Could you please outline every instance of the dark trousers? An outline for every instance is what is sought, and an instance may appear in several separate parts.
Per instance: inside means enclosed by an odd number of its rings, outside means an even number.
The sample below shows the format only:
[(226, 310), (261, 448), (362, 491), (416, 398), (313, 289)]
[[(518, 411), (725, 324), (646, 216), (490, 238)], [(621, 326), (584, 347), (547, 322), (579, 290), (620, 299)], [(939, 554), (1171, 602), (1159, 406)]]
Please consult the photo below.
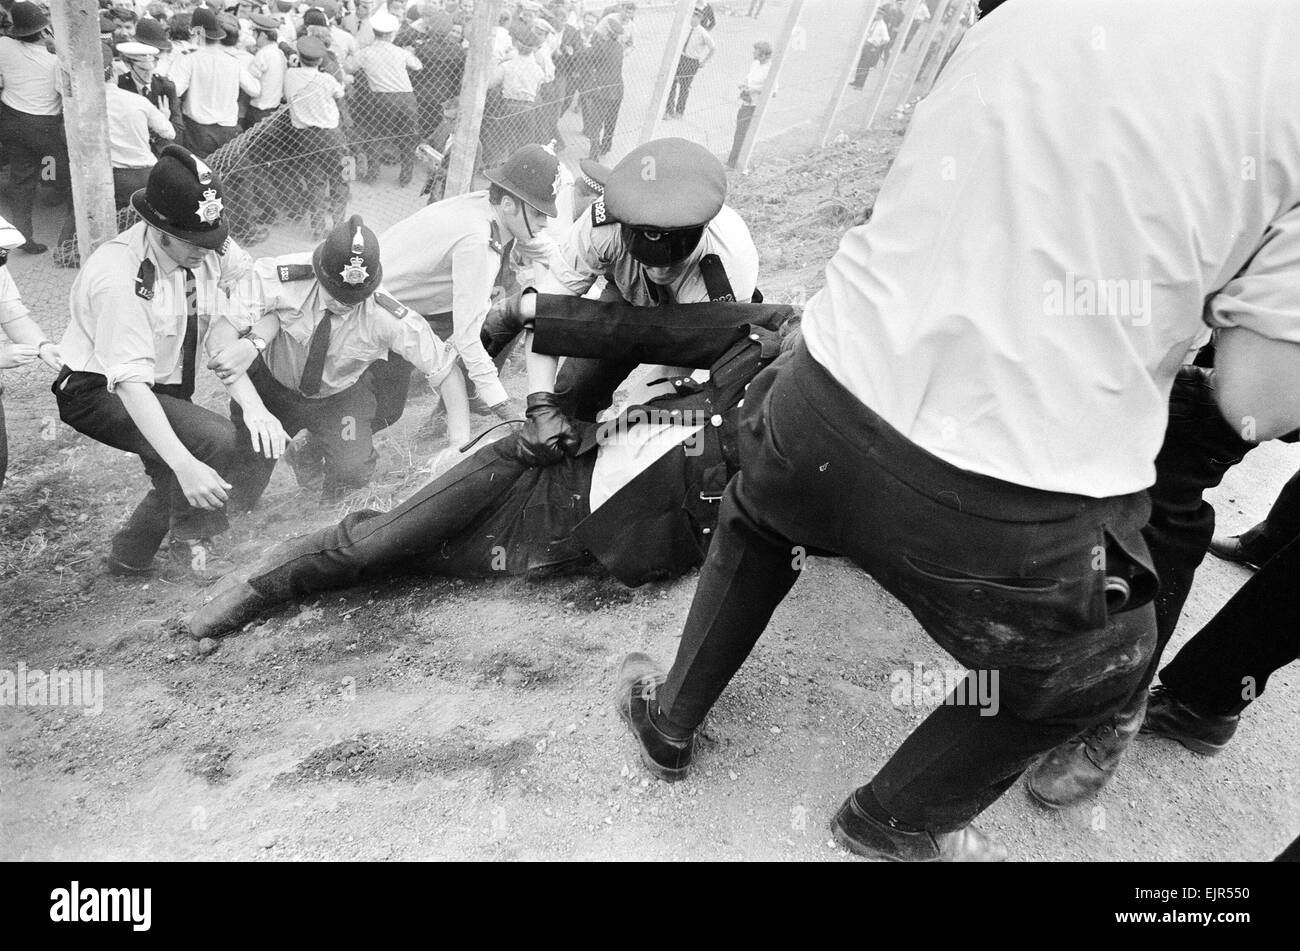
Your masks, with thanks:
[[(378, 458), (373, 445), (373, 429), (376, 406), (375, 394), (367, 374), (341, 393), (319, 398), (308, 398), (285, 386), (275, 379), (263, 361), (259, 359), (249, 368), (248, 375), (268, 411), (278, 419), (287, 433), (293, 436), (305, 429), (311, 434), (303, 464), (310, 466), (322, 464), (324, 496), (333, 498), (369, 484)], [(251, 441), (240, 406), (232, 400), (230, 405), (231, 417), (242, 447), (240, 493), (230, 504), (237, 512), (251, 509), (261, 497), (275, 467), (275, 461), (251, 450)]]
[(259, 109), (250, 105), (246, 109), (240, 124), (240, 128), (245, 131), (251, 128), (264, 119), (274, 115), (278, 111), (279, 106), (267, 109)]
[(1260, 565), (1277, 555), (1282, 549), (1300, 536), (1300, 471), (1284, 485), (1265, 520), (1241, 535), (1242, 550), (1247, 559), (1255, 564)]
[(68, 156), (62, 116), (43, 116), (27, 114), (0, 103), (0, 138), (9, 154), (10, 164), (9, 187), (6, 194), (10, 223), (29, 241), (35, 241), (32, 212), (39, 184), (43, 181), (50, 182), (62, 200), (68, 201), (68, 209), (58, 237), (59, 245), (75, 240), (75, 218), (72, 211)]
[(128, 205), (132, 194), (136, 191), (145, 187), (151, 170), (150, 168), (114, 168), (112, 172), (113, 176), (115, 208), (120, 210)]
[(870, 70), (879, 62), (882, 54), (882, 48), (866, 44), (863, 48), (855, 72), (855, 76), (850, 85), (860, 89), (864, 87)]
[(186, 145), (199, 158), (205, 159), (236, 137), (240, 131), (237, 125), (228, 126), (200, 123), (187, 116), (185, 120)]
[(637, 368), (638, 363), (618, 360), (566, 357), (557, 374), (554, 391), (564, 412), (572, 419), (593, 422), (601, 411), (611, 405), (616, 388)]
[[(516, 442), (515, 436), (488, 444), (387, 513), (368, 510), (349, 514), (338, 524), (286, 542), (269, 553), (247, 581), (265, 598), (278, 602), (316, 592), (350, 586), (369, 578), (384, 578), (403, 573), (490, 575), (493, 555), (491, 546), (468, 558), (464, 549), (453, 553), (447, 548), (487, 513), (499, 507), (528, 469), (505, 451)], [(495, 540), (505, 546), (512, 542), (507, 532)]]
[(591, 157), (603, 156), (611, 150), (613, 137), (622, 103), (622, 91), (594, 90), (582, 94), (581, 104), (583, 119), (583, 134), (591, 142)]
[(692, 83), (700, 68), (701, 63), (699, 59), (683, 55), (679, 60), (672, 88), (670, 90), (668, 101), (668, 112), (675, 113), (680, 116), (684, 113)]
[[(108, 392), (103, 375), (71, 372), (64, 368), (53, 387), (62, 420), (82, 434), (111, 447), (139, 455), (153, 486), (112, 541), (112, 556), (117, 560), (132, 567), (147, 567), (169, 529), (174, 539), (193, 540), (218, 535), (228, 527), (226, 510), (202, 510), (189, 505), (172, 470), (140, 432), (118, 395)], [(154, 386), (154, 393), (173, 431), (188, 451), (230, 481), (239, 452), (235, 428), (228, 419), (196, 405), (179, 395), (179, 386)]]
[[(1029, 489), (957, 469), (909, 442), (840, 386), (800, 345), (754, 378), (746, 394), (738, 441), (742, 470), (727, 486), (714, 536), (673, 665), (658, 696), (667, 719), (685, 728), (697, 726), (745, 659), (797, 576), (806, 552), (844, 554), (903, 602), (937, 643), (971, 671), (999, 671), (999, 711), (986, 717), (972, 704), (940, 706), (911, 734), (871, 782), (871, 791), (890, 814), (904, 823), (940, 832), (961, 827), (1002, 794), (1037, 756), (1119, 709), (1146, 667), (1153, 646), (1155, 581), (1140, 532), (1149, 515), (1145, 493), (1101, 500)], [(1126, 577), (1134, 594), (1127, 603), (1107, 606), (1108, 575)]]
[(728, 167), (735, 168), (738, 162), (743, 145), (756, 110), (756, 105), (750, 104), (742, 104), (738, 111), (736, 121), (736, 128), (731, 151), (727, 163)]
[(1180, 699), (1203, 711), (1225, 714), (1238, 714), (1264, 691), (1269, 677), (1278, 669), (1300, 658), (1300, 540), (1294, 540), (1268, 561), (1180, 651), (1174, 659), (1160, 671), (1160, 681)]
[(345, 138), (339, 128), (325, 129), (311, 127), (290, 130), (287, 154), (296, 157), (312, 219), (323, 221), (323, 216), (328, 213), (336, 226), (345, 220), (350, 199), (350, 185), (344, 174), (344, 161), (348, 153)]
[(372, 177), (376, 174), (387, 145), (391, 145), (398, 154), (401, 180), (408, 181), (413, 171), (415, 156), (414, 151), (419, 139), (418, 122), (418, 106), (413, 92), (384, 92), (372, 94), (373, 111), (364, 126), (371, 140), (366, 143), (369, 166), (367, 176)]

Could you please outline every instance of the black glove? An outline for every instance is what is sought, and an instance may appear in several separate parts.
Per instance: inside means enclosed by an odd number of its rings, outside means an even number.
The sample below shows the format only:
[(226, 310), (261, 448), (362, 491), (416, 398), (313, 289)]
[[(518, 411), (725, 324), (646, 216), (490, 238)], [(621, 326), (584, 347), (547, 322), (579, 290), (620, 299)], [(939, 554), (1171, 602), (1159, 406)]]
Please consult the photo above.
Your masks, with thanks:
[(522, 290), (502, 298), (492, 305), (486, 317), (480, 333), (480, 340), (489, 356), (495, 359), (524, 328), (524, 324), (520, 304), (524, 292)]
[(554, 393), (536, 392), (527, 396), (526, 424), (518, 439), (516, 456), (523, 464), (534, 467), (552, 465), (575, 452), (579, 443), (579, 437), (572, 423), (559, 408), (559, 402)]

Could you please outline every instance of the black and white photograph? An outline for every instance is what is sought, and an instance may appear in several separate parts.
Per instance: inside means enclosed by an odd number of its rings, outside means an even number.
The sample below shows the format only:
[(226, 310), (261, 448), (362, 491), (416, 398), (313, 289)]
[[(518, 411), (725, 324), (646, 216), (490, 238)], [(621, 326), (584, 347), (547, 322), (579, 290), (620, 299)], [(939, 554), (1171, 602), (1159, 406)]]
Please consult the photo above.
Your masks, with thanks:
[[(170, 886), (226, 878), (213, 863), (240, 863), (255, 894), (290, 862), (313, 890), (411, 863), (819, 863), (887, 889), (907, 887), (886, 863), (1110, 863), (1079, 925), (1107, 934), (1162, 924), (1233, 933), (1286, 907), (1268, 883), (1300, 849), (1300, 0), (0, 0), (0, 861), (43, 866), (16, 909), (43, 926), (165, 932), (198, 899)], [(1031, 872), (1023, 894), (1062, 892)]]

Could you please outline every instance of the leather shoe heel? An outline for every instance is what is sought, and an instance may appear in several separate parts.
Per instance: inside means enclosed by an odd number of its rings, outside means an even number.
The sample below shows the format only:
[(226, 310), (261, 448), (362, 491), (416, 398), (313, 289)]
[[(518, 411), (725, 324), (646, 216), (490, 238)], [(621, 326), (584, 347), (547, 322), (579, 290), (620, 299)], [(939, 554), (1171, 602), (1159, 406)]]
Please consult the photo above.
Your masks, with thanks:
[(651, 773), (668, 783), (683, 779), (688, 772), (694, 748), (695, 734), (683, 739), (670, 736), (661, 731), (650, 717), (650, 704), (655, 702), (656, 691), (665, 681), (664, 675), (651, 658), (643, 653), (633, 652), (625, 658), (618, 672), (615, 696), (615, 706), (620, 716), (628, 726), (637, 742), (642, 762)]
[(834, 840), (845, 850), (865, 858), (901, 862), (1004, 862), (1008, 854), (1006, 848), (970, 825), (952, 832), (936, 833), (926, 831), (906, 832), (892, 828), (866, 814), (858, 805), (854, 795), (850, 795), (842, 805), (832, 821), (831, 830)]
[(1203, 713), (1173, 696), (1166, 687), (1158, 686), (1151, 691), (1145, 718), (1141, 728), (1141, 734), (1159, 736), (1177, 741), (1186, 748), (1201, 755), (1214, 756), (1225, 747), (1234, 735), (1241, 716)]

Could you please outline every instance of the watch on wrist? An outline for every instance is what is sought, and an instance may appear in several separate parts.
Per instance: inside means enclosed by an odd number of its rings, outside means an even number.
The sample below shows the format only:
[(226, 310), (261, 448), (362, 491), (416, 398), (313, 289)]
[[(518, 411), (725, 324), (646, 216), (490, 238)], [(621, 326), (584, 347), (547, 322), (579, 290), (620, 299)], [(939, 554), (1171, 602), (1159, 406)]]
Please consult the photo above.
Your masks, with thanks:
[(245, 339), (251, 342), (259, 354), (263, 354), (267, 346), (266, 340), (255, 333), (250, 329), (240, 335), (240, 339)]

